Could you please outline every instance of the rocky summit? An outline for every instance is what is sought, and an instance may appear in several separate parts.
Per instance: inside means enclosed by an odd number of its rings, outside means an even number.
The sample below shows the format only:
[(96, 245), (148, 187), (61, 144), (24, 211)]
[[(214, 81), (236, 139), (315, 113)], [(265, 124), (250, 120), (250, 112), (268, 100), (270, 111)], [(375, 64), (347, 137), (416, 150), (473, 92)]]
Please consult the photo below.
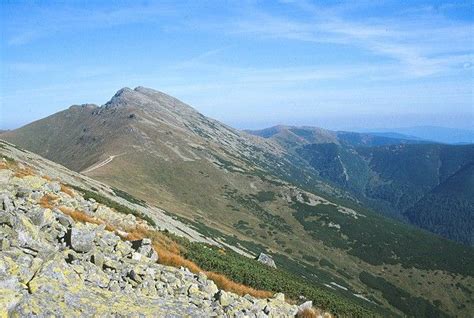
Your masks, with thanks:
[[(298, 307), (287, 303), (283, 294), (275, 294), (274, 298), (260, 299), (248, 295), (240, 296), (220, 289), (203, 273), (194, 274), (184, 267), (178, 268), (161, 265), (149, 238), (133, 239), (130, 233), (135, 228), (148, 229), (153, 227), (133, 215), (125, 216), (91, 198), (86, 199), (81, 193), (67, 186), (59, 176), (52, 178), (36, 167), (21, 160), (19, 154), (32, 160), (39, 157), (16, 149), (3, 142), (2, 147), (11, 157), (4, 156), (0, 162), (0, 316), (27, 317), (80, 317), (98, 316), (104, 317), (287, 317), (296, 315)], [(36, 163), (44, 166), (45, 160)]]

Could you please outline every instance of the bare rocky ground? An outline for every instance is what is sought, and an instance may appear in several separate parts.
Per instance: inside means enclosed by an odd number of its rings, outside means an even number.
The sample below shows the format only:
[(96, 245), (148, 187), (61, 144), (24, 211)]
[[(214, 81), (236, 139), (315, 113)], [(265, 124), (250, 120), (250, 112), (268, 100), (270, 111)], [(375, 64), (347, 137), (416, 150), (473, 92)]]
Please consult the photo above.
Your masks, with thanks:
[[(220, 289), (203, 274), (193, 274), (186, 268), (174, 268), (157, 263), (158, 257), (149, 239), (125, 240), (130, 231), (138, 227), (146, 229), (152, 227), (132, 215), (123, 215), (91, 199), (87, 200), (78, 192), (64, 185), (70, 184), (88, 189), (92, 187), (111, 197), (108, 187), (2, 141), (0, 148), (3, 157), (0, 161), (0, 316), (43, 317), (49, 316), (70, 317), (84, 316), (123, 317), (284, 317), (295, 316), (299, 307), (286, 303), (283, 294), (275, 294), (273, 298), (258, 299), (248, 295), (240, 296)], [(154, 220), (160, 228), (169, 230), (192, 240), (216, 243), (168, 216), (153, 211)], [(81, 211), (80, 215), (96, 222), (88, 223), (77, 222), (72, 217), (76, 211)], [(123, 204), (131, 204), (119, 198), (113, 198)], [(133, 206), (146, 214), (146, 208)]]

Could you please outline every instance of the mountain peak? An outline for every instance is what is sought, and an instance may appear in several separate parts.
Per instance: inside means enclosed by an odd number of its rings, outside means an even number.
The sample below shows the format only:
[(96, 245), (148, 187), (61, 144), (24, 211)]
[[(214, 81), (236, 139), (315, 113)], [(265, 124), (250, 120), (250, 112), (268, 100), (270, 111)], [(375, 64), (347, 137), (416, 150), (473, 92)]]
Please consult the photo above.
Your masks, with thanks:
[(117, 107), (128, 106), (141, 106), (153, 104), (156, 104), (156, 100), (163, 96), (168, 96), (158, 91), (140, 86), (139, 86), (134, 89), (127, 87), (122, 88), (118, 90), (110, 100), (105, 104), (104, 103), (105, 108)]
[(115, 95), (106, 103), (103, 106), (104, 108), (129, 107), (145, 109), (149, 111), (158, 111), (162, 117), (166, 113), (173, 113), (173, 116), (182, 116), (186, 114), (189, 116), (195, 116), (198, 112), (191, 107), (177, 99), (160, 91), (140, 86), (138, 86), (133, 89), (125, 87), (117, 91)]

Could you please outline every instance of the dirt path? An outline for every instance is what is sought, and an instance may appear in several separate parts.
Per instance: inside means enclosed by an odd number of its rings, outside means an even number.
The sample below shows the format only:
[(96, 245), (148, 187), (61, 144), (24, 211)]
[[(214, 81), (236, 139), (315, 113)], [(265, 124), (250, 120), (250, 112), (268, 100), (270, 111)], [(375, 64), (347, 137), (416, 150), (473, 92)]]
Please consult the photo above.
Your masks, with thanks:
[(109, 163), (115, 158), (119, 156), (126, 154), (124, 152), (123, 154), (113, 155), (101, 162), (97, 163), (86, 169), (80, 172), (83, 173), (88, 173), (92, 171), (102, 167)]

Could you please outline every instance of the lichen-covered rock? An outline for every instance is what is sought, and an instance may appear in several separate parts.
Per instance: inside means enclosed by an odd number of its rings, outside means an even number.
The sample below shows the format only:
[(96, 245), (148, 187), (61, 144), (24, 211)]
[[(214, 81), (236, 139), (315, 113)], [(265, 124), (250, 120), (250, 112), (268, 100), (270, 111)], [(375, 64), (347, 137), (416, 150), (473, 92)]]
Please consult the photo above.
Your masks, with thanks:
[(94, 240), (96, 235), (95, 230), (90, 227), (80, 225), (82, 226), (76, 226), (72, 228), (71, 233), (70, 242), (71, 246), (75, 251), (80, 252), (88, 252), (92, 249)]

